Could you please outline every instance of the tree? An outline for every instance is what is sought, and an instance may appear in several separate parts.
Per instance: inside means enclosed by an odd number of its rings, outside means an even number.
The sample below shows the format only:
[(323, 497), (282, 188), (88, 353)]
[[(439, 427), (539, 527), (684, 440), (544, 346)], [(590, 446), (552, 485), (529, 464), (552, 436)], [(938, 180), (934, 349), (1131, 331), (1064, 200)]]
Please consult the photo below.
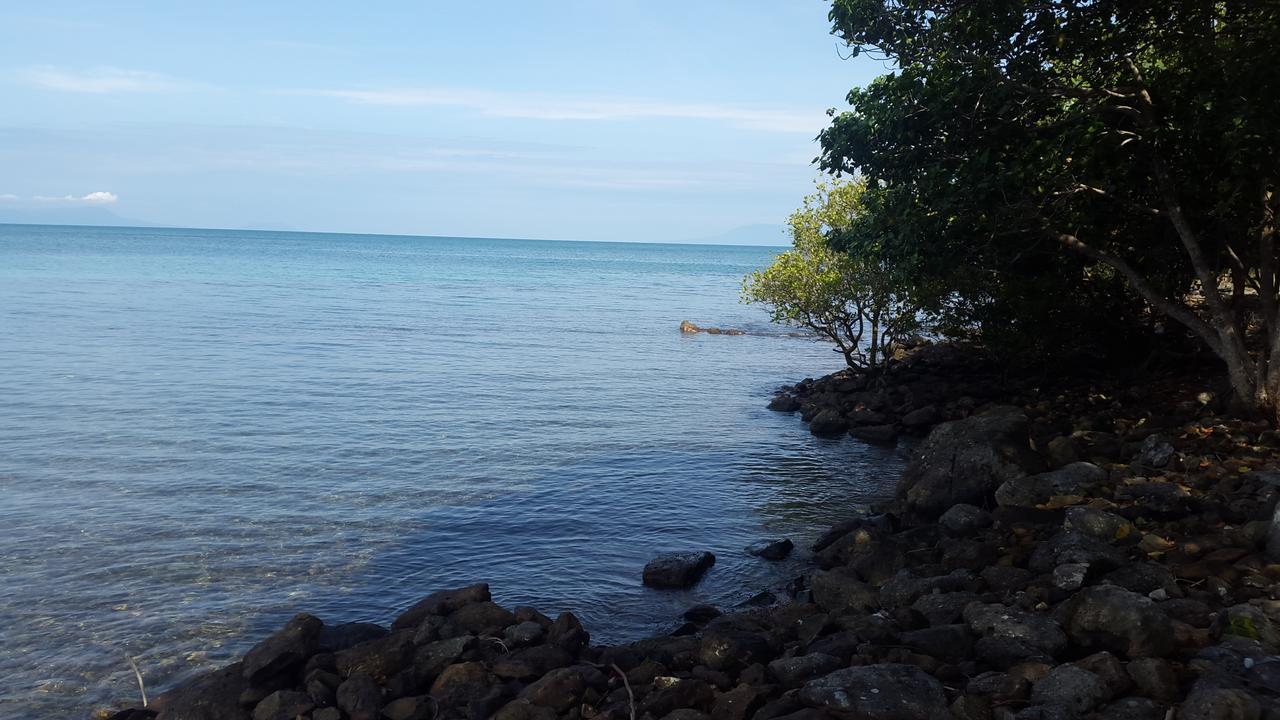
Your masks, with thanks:
[(804, 199), (803, 206), (787, 219), (794, 248), (780, 254), (769, 267), (750, 274), (743, 281), (743, 301), (769, 305), (772, 321), (807, 328), (835, 344), (850, 368), (875, 369), (888, 359), (891, 343), (920, 328), (919, 313), (903, 292), (896, 291), (891, 273), (871, 256), (858, 257), (835, 251), (827, 243), (825, 234), (847, 227), (860, 211), (864, 185), (861, 181), (818, 183), (816, 192)]
[[(836, 241), (839, 246), (854, 246), (871, 236), (890, 259), (967, 297), (981, 294), (979, 276), (998, 283), (1026, 281), (1019, 264), (1040, 257), (1037, 280), (1053, 286), (1055, 268), (1098, 288), (1121, 282), (1151, 310), (1181, 324), (1225, 363), (1237, 402), (1280, 417), (1280, 283), (1275, 246), (1280, 168), (1280, 76), (1273, 49), (1280, 45), (1280, 4), (1265, 1), (995, 0), (835, 0), (830, 14), (834, 31), (857, 51), (881, 54), (898, 68), (848, 96), (852, 110), (839, 114), (821, 135), (823, 168), (839, 172), (859, 172), (869, 180), (868, 206), (876, 208)], [(1068, 309), (1077, 298), (1063, 296), (1055, 300)]]

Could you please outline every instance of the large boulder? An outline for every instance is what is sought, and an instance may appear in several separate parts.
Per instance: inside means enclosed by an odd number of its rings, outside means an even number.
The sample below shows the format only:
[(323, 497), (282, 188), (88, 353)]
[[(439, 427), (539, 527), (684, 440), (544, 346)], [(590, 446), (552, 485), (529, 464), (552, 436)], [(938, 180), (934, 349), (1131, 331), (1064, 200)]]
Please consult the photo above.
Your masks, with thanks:
[(898, 496), (905, 502), (907, 510), (931, 519), (960, 503), (983, 506), (1001, 484), (1027, 474), (1028, 468), (1034, 468), (1033, 454), (1029, 448), (1027, 416), (1016, 407), (1001, 406), (969, 418), (943, 423), (937, 426), (920, 445), (903, 475), (897, 489)]
[(662, 554), (650, 561), (643, 569), (643, 585), (656, 588), (686, 588), (694, 585), (715, 562), (715, 555), (707, 551)]
[(416, 627), (429, 616), (436, 615), (440, 616), (447, 615), (471, 603), (489, 601), (491, 597), (488, 583), (479, 583), (467, 587), (435, 592), (420, 601), (400, 615), (393, 623), (392, 628), (396, 630)]
[(995, 499), (1001, 506), (1034, 507), (1048, 502), (1055, 496), (1084, 496), (1109, 478), (1107, 471), (1089, 462), (1076, 462), (1055, 470), (1025, 477), (1012, 478), (1002, 483), (995, 491)]
[(308, 658), (316, 652), (324, 625), (320, 619), (304, 613), (294, 617), (282, 629), (261, 642), (245, 654), (243, 662), (242, 676), (254, 687), (261, 687), (280, 677), (300, 670)]
[(1175, 637), (1173, 623), (1150, 598), (1113, 585), (1097, 585), (1078, 592), (1059, 609), (1062, 615), (1064, 628), (1075, 643), (1085, 647), (1095, 647), (1122, 654), (1130, 658), (1167, 656), (1173, 650)]
[(850, 717), (863, 718), (867, 720), (931, 720), (948, 716), (946, 700), (941, 683), (914, 665), (890, 664), (879, 664), (845, 668), (808, 682), (800, 691), (800, 700), (811, 707), (822, 708)]

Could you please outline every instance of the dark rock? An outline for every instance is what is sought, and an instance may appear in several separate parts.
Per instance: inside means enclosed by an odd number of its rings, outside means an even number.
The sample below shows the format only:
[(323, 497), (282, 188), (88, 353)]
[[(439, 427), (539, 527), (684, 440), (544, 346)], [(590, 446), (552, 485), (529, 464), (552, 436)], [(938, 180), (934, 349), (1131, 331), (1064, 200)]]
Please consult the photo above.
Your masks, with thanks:
[(993, 635), (979, 638), (974, 645), (974, 655), (994, 667), (1006, 670), (1027, 663), (1043, 663), (1048, 664), (1054, 662), (1054, 657), (1044, 649), (1019, 638)]
[(1096, 715), (1101, 720), (1165, 720), (1166, 710), (1164, 706), (1150, 699), (1137, 697), (1125, 697), (1108, 704)]
[(712, 720), (748, 720), (764, 703), (770, 696), (771, 687), (761, 687), (741, 684), (731, 690), (720, 695), (716, 698), (711, 710)]
[(906, 428), (917, 431), (924, 430), (938, 423), (942, 418), (936, 406), (932, 405), (926, 405), (903, 415), (900, 421), (902, 425)]
[(314, 710), (311, 716), (312, 720), (343, 720), (342, 712), (336, 707), (325, 707)]
[(992, 525), (992, 517), (990, 513), (973, 505), (961, 503), (951, 507), (939, 517), (938, 523), (950, 533), (957, 536), (967, 536)]
[(427, 678), (433, 678), (445, 669), (449, 665), (459, 661), (465, 652), (474, 647), (476, 643), (476, 638), (472, 636), (463, 636), (430, 643), (419, 648), (415, 654), (414, 661), (415, 670)]
[(1064, 620), (1063, 626), (1073, 641), (1085, 647), (1104, 648), (1131, 658), (1144, 657), (1164, 657), (1173, 650), (1174, 634), (1172, 622), (1149, 598), (1115, 586), (1101, 585), (1087, 588), (1077, 593), (1060, 608)]
[(1259, 720), (1262, 716), (1262, 707), (1258, 700), (1245, 690), (1237, 688), (1218, 687), (1202, 679), (1194, 684), (1178, 712), (1178, 720)]
[(994, 491), (996, 502), (1003, 506), (1033, 507), (1046, 503), (1055, 496), (1082, 496), (1090, 493), (1108, 477), (1106, 470), (1087, 462), (1077, 462), (1058, 469), (1034, 475), (1009, 479)]
[(299, 614), (293, 618), (279, 631), (265, 639), (245, 654), (242, 666), (242, 674), (251, 686), (261, 686), (280, 676), (301, 670), (309, 657), (317, 651), (323, 624), (320, 619), (308, 614)]
[(325, 626), (319, 634), (317, 652), (337, 652), (367, 641), (378, 639), (387, 635), (389, 631), (385, 628), (377, 624), (364, 622), (352, 622), (331, 626)]
[(1167, 467), (1176, 453), (1175, 448), (1160, 435), (1151, 435), (1144, 440), (1138, 454), (1132, 461), (1135, 466), (1144, 469), (1159, 469)]
[(794, 412), (800, 409), (802, 403), (800, 399), (790, 395), (782, 394), (778, 394), (771, 399), (767, 406), (769, 410), (781, 412)]
[(1061, 531), (1035, 547), (1028, 561), (1028, 569), (1038, 573), (1048, 573), (1058, 566), (1069, 563), (1076, 563), (1088, 565), (1092, 573), (1104, 572), (1118, 567), (1125, 563), (1127, 558), (1120, 550), (1108, 544), (1075, 532)]
[(972, 572), (961, 569), (948, 574), (928, 577), (917, 577), (910, 571), (902, 570), (880, 588), (880, 603), (886, 607), (892, 608), (909, 606), (920, 597), (927, 594), (953, 592), (967, 589), (974, 579)]
[(1174, 702), (1178, 697), (1179, 686), (1175, 672), (1168, 661), (1156, 658), (1137, 658), (1128, 663), (1126, 670), (1136, 687), (1139, 695), (1163, 702)]
[(447, 666), (431, 686), (430, 695), (443, 706), (454, 708), (466, 708), (473, 703), (487, 699), (500, 685), (498, 678), (487, 670), (485, 664), (478, 662), (465, 662)]
[(431, 720), (434, 712), (433, 702), (429, 696), (410, 696), (395, 700), (387, 704), (382, 711), (383, 717), (387, 720)]
[(646, 565), (643, 572), (643, 584), (654, 588), (686, 588), (694, 585), (715, 562), (715, 555), (706, 551), (671, 553), (658, 556)]
[(972, 417), (938, 425), (917, 449), (898, 486), (897, 495), (905, 500), (908, 510), (929, 518), (936, 517), (958, 503), (982, 505), (1001, 484), (1026, 474), (1026, 465), (1031, 464), (1026, 415), (1018, 408), (1000, 407)]
[(550, 672), (528, 686), (520, 693), (520, 697), (535, 705), (552, 708), (559, 712), (563, 712), (576, 704), (586, 688), (582, 675), (574, 668), (561, 668)]
[(235, 663), (224, 668), (203, 674), (156, 698), (150, 708), (157, 711), (157, 720), (249, 720), (251, 714), (239, 705), (238, 698), (248, 687), (242, 663)]
[(879, 607), (878, 594), (874, 589), (860, 580), (857, 574), (846, 568), (836, 568), (825, 572), (819, 572), (811, 576), (810, 584), (815, 604), (829, 612), (843, 612), (849, 610), (865, 611)]
[(1051, 657), (1061, 652), (1067, 646), (1067, 638), (1062, 628), (1052, 617), (998, 604), (973, 604), (964, 610), (964, 618), (971, 630), (985, 638), (1001, 638), (1018, 641)]
[(878, 424), (876, 425), (863, 425), (852, 427), (847, 433), (852, 437), (870, 443), (888, 445), (896, 443), (898, 436), (896, 425), (890, 424)]
[(974, 641), (966, 624), (952, 624), (931, 627), (901, 633), (899, 640), (900, 644), (914, 651), (944, 660), (957, 661), (966, 659), (971, 655)]
[(833, 409), (824, 409), (811, 419), (809, 426), (810, 432), (816, 436), (823, 437), (837, 437), (845, 433), (848, 428), (848, 424), (844, 417), (837, 411)]
[(804, 655), (777, 659), (768, 664), (768, 670), (771, 676), (785, 687), (797, 687), (811, 679), (827, 674), (841, 667), (843, 663), (836, 657), (822, 653), (811, 653)]
[(963, 617), (963, 611), (967, 605), (978, 600), (979, 596), (975, 593), (962, 591), (949, 593), (933, 593), (921, 596), (911, 605), (911, 609), (923, 615), (930, 625), (947, 625), (959, 622)]
[(129, 708), (114, 713), (106, 717), (106, 720), (154, 720), (156, 714), (153, 710), (144, 708)]
[(415, 628), (429, 615), (448, 615), (468, 604), (476, 602), (483, 602), (491, 600), (488, 583), (479, 583), (474, 585), (452, 590), (439, 591), (431, 594), (401, 614), (393, 623), (392, 630)]
[(1077, 715), (1085, 713), (1109, 699), (1110, 695), (1102, 679), (1093, 673), (1071, 664), (1065, 664), (1055, 668), (1046, 676), (1034, 684), (1031, 699), (1033, 703), (1065, 706)]
[(350, 720), (377, 720), (383, 705), (382, 693), (375, 680), (367, 674), (358, 673), (351, 676), (338, 687), (336, 695), (336, 706), (343, 711)]
[(699, 624), (704, 624), (724, 614), (717, 608), (711, 605), (701, 604), (690, 608), (683, 613), (682, 617), (691, 622)]
[(744, 550), (747, 554), (759, 557), (768, 560), (781, 560), (786, 558), (795, 546), (790, 539), (783, 538), (764, 541), (749, 546)]
[(565, 667), (573, 663), (573, 656), (563, 649), (547, 644), (516, 650), (500, 657), (493, 662), (492, 671), (500, 677), (527, 681), (544, 675), (555, 669)]
[(1131, 688), (1133, 683), (1123, 664), (1111, 652), (1103, 651), (1085, 657), (1075, 662), (1076, 665), (1098, 676), (1106, 686), (1109, 699), (1126, 694)]
[(993, 701), (1002, 704), (1019, 703), (1029, 699), (1031, 683), (1024, 677), (1010, 673), (995, 671), (990, 671), (974, 677), (968, 681), (965, 690), (968, 694), (990, 697)]
[(1178, 591), (1176, 582), (1172, 574), (1164, 566), (1152, 563), (1135, 562), (1123, 565), (1116, 569), (1103, 575), (1100, 579), (1102, 583), (1115, 585), (1131, 591), (1146, 595), (1158, 589), (1163, 589), (1167, 595)]
[(1086, 506), (1066, 508), (1064, 529), (1077, 532), (1101, 541), (1112, 542), (1124, 540), (1135, 536), (1135, 528), (1129, 520), (1110, 512)]
[(657, 717), (663, 717), (675, 710), (683, 708), (690, 708), (705, 712), (710, 710), (714, 702), (715, 694), (713, 688), (704, 681), (693, 679), (683, 679), (667, 676), (654, 678), (654, 689), (648, 693), (640, 704), (639, 711)]
[(824, 708), (850, 716), (870, 720), (932, 720), (949, 715), (942, 684), (915, 666), (898, 664), (878, 664), (841, 669), (809, 682), (801, 689), (799, 698), (809, 706)]
[(1028, 570), (1019, 567), (995, 565), (984, 569), (981, 573), (982, 578), (995, 593), (1009, 593), (1023, 590), (1034, 578), (1034, 574)]
[(1211, 627), (1215, 641), (1227, 636), (1233, 636), (1258, 642), (1266, 653), (1274, 653), (1280, 650), (1280, 634), (1265, 613), (1249, 604), (1238, 604), (1221, 611)]
[(572, 612), (562, 612), (549, 627), (547, 637), (550, 644), (575, 656), (589, 644), (589, 635), (577, 617)]
[(360, 643), (339, 652), (335, 653), (335, 665), (341, 676), (350, 676), (360, 671), (374, 677), (391, 677), (413, 663), (416, 650), (411, 631), (405, 630)]
[(291, 720), (312, 710), (315, 706), (313, 701), (306, 693), (287, 690), (281, 690), (273, 693), (257, 704), (253, 713), (253, 720)]
[(500, 636), (503, 630), (515, 622), (514, 614), (491, 601), (480, 601), (467, 604), (450, 614), (441, 630), (441, 637), (455, 637), (463, 635)]
[(701, 663), (714, 670), (733, 670), (755, 662), (766, 663), (776, 654), (773, 646), (768, 637), (760, 633), (729, 629), (708, 629), (702, 637), (698, 657)]
[(503, 637), (508, 647), (516, 648), (538, 644), (546, 634), (547, 630), (542, 624), (534, 621), (525, 621), (510, 626), (503, 632)]

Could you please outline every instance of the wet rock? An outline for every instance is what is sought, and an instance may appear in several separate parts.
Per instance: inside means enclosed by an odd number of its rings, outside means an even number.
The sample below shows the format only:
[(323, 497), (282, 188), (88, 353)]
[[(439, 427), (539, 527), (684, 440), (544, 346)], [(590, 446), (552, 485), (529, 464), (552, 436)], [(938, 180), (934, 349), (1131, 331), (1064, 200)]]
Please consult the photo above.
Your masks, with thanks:
[(470, 603), (491, 601), (490, 589), (487, 583), (479, 583), (467, 587), (435, 592), (420, 601), (396, 618), (392, 626), (393, 630), (416, 628), (428, 615), (448, 615)]
[(891, 445), (896, 443), (898, 436), (897, 427), (892, 424), (875, 424), (873, 425), (859, 425), (851, 428), (848, 432), (850, 436), (868, 443)]
[(1010, 479), (1002, 484), (995, 491), (995, 501), (1003, 506), (1024, 507), (1034, 507), (1047, 503), (1055, 496), (1085, 496), (1107, 479), (1107, 472), (1094, 464), (1086, 462), (1076, 462), (1058, 469), (1034, 475)]
[(375, 680), (367, 674), (357, 673), (346, 680), (337, 688), (336, 699), (337, 707), (343, 711), (350, 720), (377, 720), (383, 704), (382, 693)]
[(809, 682), (801, 689), (799, 697), (805, 704), (868, 720), (931, 720), (947, 716), (948, 712), (942, 685), (935, 679), (915, 666), (899, 664), (878, 664), (841, 669)]
[(251, 714), (239, 705), (238, 698), (249, 687), (244, 675), (242, 663), (235, 663), (224, 668), (206, 673), (155, 699), (150, 708), (157, 711), (157, 720), (249, 720)]
[(669, 553), (657, 557), (646, 564), (643, 573), (643, 584), (655, 588), (682, 589), (693, 586), (715, 562), (715, 555), (706, 551)]
[(573, 656), (564, 650), (549, 644), (520, 649), (504, 655), (494, 661), (492, 668), (493, 672), (500, 677), (521, 680), (529, 680), (542, 676), (555, 669), (568, 666), (573, 663)]
[(318, 617), (303, 613), (292, 618), (282, 629), (261, 642), (245, 654), (242, 666), (242, 674), (251, 686), (261, 686), (280, 676), (301, 670), (308, 658), (316, 652), (323, 623)]
[(980, 530), (992, 526), (992, 514), (976, 506), (962, 503), (951, 507), (939, 517), (938, 523), (952, 535), (961, 536), (970, 535)]
[[(1067, 646), (1067, 637), (1062, 628), (1052, 617), (999, 604), (978, 604), (969, 605), (964, 612), (965, 621), (973, 631), (984, 638), (1005, 639), (1019, 642), (1034, 650), (1051, 657), (1061, 652)], [(995, 647), (990, 642), (987, 647)]]
[(510, 626), (503, 632), (503, 637), (508, 647), (516, 648), (538, 644), (546, 634), (546, 628), (540, 623), (533, 621), (525, 621)]
[(821, 411), (810, 420), (809, 429), (812, 434), (821, 437), (837, 437), (845, 433), (848, 428), (848, 424), (844, 417), (837, 411), (833, 409), (826, 409)]
[[(575, 656), (589, 644), (589, 634), (576, 616), (570, 612), (562, 612), (549, 626), (547, 636), (550, 644)], [(713, 555), (710, 562), (714, 562)]]
[(1133, 683), (1122, 662), (1109, 652), (1103, 651), (1085, 657), (1075, 662), (1075, 665), (1096, 675), (1102, 680), (1107, 689), (1108, 699), (1126, 694), (1132, 687)]
[(802, 402), (800, 399), (790, 395), (782, 394), (778, 394), (771, 399), (767, 406), (769, 410), (781, 412), (794, 412), (800, 409)]
[(692, 607), (685, 611), (682, 616), (686, 620), (701, 625), (706, 623), (722, 615), (722, 611), (714, 606), (705, 604), (700, 604)]
[(479, 662), (464, 662), (449, 666), (443, 671), (431, 686), (430, 695), (443, 706), (457, 708), (466, 708), (472, 703), (486, 699), (498, 688), (499, 680), (487, 670), (484, 664)]
[(480, 601), (467, 604), (450, 614), (440, 632), (442, 637), (455, 637), (470, 634), (488, 636), (500, 636), (505, 628), (515, 623), (514, 614), (491, 601)]
[(1173, 650), (1174, 630), (1171, 621), (1148, 597), (1111, 585), (1100, 585), (1087, 588), (1077, 593), (1060, 608), (1064, 619), (1063, 626), (1073, 641), (1083, 646), (1107, 649), (1131, 657), (1165, 657)]
[(773, 561), (785, 559), (791, 552), (794, 547), (793, 541), (786, 538), (760, 541), (748, 547), (744, 551), (750, 555)]
[(1068, 708), (1075, 715), (1084, 714), (1109, 698), (1109, 693), (1104, 683), (1098, 676), (1075, 665), (1065, 664), (1055, 668), (1045, 677), (1034, 684), (1031, 699), (1033, 703), (1062, 706)]
[(797, 687), (812, 679), (829, 673), (841, 667), (843, 663), (836, 657), (822, 653), (812, 653), (804, 655), (777, 659), (768, 664), (768, 673), (785, 687)]
[(1027, 466), (1031, 464), (1026, 415), (1016, 407), (1000, 407), (966, 419), (943, 423), (934, 428), (916, 451), (897, 488), (897, 495), (904, 500), (909, 510), (928, 518), (936, 517), (954, 505), (964, 503), (981, 505), (1004, 482), (1025, 475)]
[(323, 627), (318, 638), (317, 651), (335, 653), (352, 647), (361, 643), (385, 637), (389, 633), (388, 629), (377, 624), (364, 622), (352, 622)]
[(253, 714), (253, 720), (294, 720), (297, 716), (305, 714), (314, 708), (314, 701), (304, 692), (285, 690), (280, 690), (269, 695), (255, 706)]

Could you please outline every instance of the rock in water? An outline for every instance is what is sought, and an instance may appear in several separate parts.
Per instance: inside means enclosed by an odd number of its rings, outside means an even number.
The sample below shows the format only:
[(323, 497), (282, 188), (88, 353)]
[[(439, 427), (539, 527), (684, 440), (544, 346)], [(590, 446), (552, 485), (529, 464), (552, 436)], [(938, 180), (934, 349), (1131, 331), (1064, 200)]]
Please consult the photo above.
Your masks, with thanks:
[(666, 553), (653, 559), (643, 569), (643, 584), (650, 587), (667, 589), (674, 588), (678, 589), (692, 587), (715, 562), (715, 555), (707, 551)]
[(826, 708), (850, 717), (865, 718), (869, 720), (932, 720), (949, 716), (942, 685), (938, 681), (915, 666), (898, 664), (880, 664), (845, 668), (809, 682), (800, 690), (800, 700), (813, 707)]
[(781, 560), (786, 558), (790, 553), (794, 546), (793, 542), (789, 539), (785, 538), (769, 540), (759, 542), (747, 547), (745, 551), (749, 554), (755, 556), (768, 560)]
[(898, 496), (906, 501), (907, 509), (933, 519), (953, 506), (962, 503), (982, 506), (1002, 483), (1026, 475), (1032, 454), (1029, 446), (1027, 417), (1019, 408), (999, 407), (975, 416), (938, 425), (922, 443), (905, 472), (897, 490)]

